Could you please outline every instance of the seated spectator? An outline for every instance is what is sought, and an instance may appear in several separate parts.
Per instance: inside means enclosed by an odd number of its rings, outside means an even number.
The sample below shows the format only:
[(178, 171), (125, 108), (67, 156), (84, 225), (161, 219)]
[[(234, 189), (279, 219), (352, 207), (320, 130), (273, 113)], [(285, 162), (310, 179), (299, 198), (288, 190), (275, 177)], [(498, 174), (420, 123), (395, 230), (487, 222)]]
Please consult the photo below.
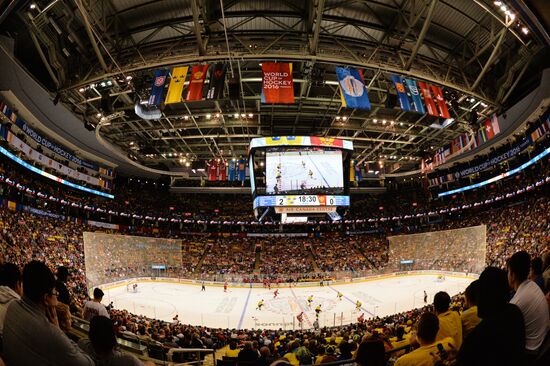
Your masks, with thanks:
[(542, 259), (541, 257), (537, 257), (532, 259), (531, 264), (531, 268), (529, 276), (530, 281), (531, 280), (540, 287), (543, 292), (545, 291), (544, 284), (544, 279), (542, 275), (542, 268), (543, 264)]
[[(123, 353), (117, 350), (117, 342), (113, 327), (113, 322), (108, 318), (101, 316), (94, 316), (90, 322), (89, 339), (81, 339), (78, 344), (79, 347), (89, 355), (90, 355), (95, 362), (96, 366), (100, 365), (119, 366), (140, 366), (144, 364), (133, 355)], [(147, 361), (146, 365), (155, 365)]]
[(57, 317), (58, 319), (60, 328), (64, 331), (67, 332), (71, 329), (72, 321), (70, 310), (71, 301), (70, 298), (70, 294), (67, 288), (65, 283), (68, 279), (69, 275), (68, 269), (64, 266), (59, 266), (57, 270), (56, 276), (57, 280), (56, 283), (56, 289), (58, 293), (58, 304), (56, 308)]
[(255, 349), (253, 349), (253, 346), (252, 342), (245, 342), (243, 349), (240, 351), (237, 357), (237, 361), (249, 362), (253, 362), (256, 361), (259, 357), (258, 351)]
[(274, 357), (271, 356), (271, 352), (269, 348), (266, 346), (264, 346), (260, 348), (260, 358), (257, 360), (256, 365), (259, 366), (268, 366), (274, 361)]
[(478, 324), (481, 320), (478, 316), (477, 312), (478, 310), (477, 306), (479, 294), (479, 280), (475, 280), (466, 288), (465, 293), (465, 309), (461, 315), (462, 329), (462, 334), (464, 339)]
[(235, 340), (231, 340), (229, 344), (229, 348), (227, 349), (225, 353), (225, 357), (236, 358), (238, 357), (240, 351), (237, 347), (237, 341)]
[[(418, 323), (417, 335), (417, 339), (420, 346), (419, 348), (401, 357), (396, 361), (395, 366), (432, 366), (439, 360), (447, 358), (449, 353), (455, 349), (452, 338), (448, 337), (436, 342), (436, 337), (439, 331), (439, 319), (435, 314), (427, 312), (422, 314)], [(441, 347), (443, 347), (446, 352), (441, 352)]]
[(439, 320), (439, 330), (436, 339), (437, 341), (450, 337), (454, 340), (453, 346), (459, 349), (462, 342), (462, 325), (460, 315), (455, 311), (449, 309), (451, 301), (449, 294), (445, 292), (438, 292), (434, 297), (434, 303), (435, 313)]
[(296, 340), (290, 344), (289, 345), (288, 352), (283, 355), (285, 356), (283, 356), (291, 365), (296, 366), (300, 364), (300, 362), (297, 357), (296, 354), (298, 350), (300, 347), (300, 342)]
[(530, 268), (530, 257), (528, 253), (524, 251), (520, 251), (511, 256), (508, 262), (508, 281), (511, 288), (515, 289), (515, 294), (510, 301), (511, 304), (517, 305), (522, 312), (525, 326), (525, 333), (526, 341), (525, 346), (528, 353), (535, 355), (545, 338), (550, 325), (548, 306), (544, 295), (540, 288), (532, 281), (528, 279)]
[(517, 306), (508, 303), (508, 285), (505, 271), (495, 267), (487, 267), (482, 273), (479, 278), (478, 316), (482, 319), (476, 328), (465, 338), (458, 355), (456, 366), (511, 366), (524, 365), (525, 331), (522, 313)]
[(87, 301), (84, 305), (83, 313), (82, 316), (84, 320), (90, 321), (95, 316), (103, 316), (109, 318), (109, 314), (106, 309), (104, 305), (100, 304), (104, 295), (103, 291), (99, 288), (95, 288), (93, 294), (94, 298), (90, 301)]
[(373, 338), (371, 337), (361, 342), (358, 347), (355, 359), (355, 363), (361, 366), (385, 366), (386, 364), (384, 344), (379, 338)]
[(544, 253), (542, 257), (543, 261), (543, 274), (542, 274), (544, 282), (544, 292), (547, 293), (550, 291), (550, 251), (548, 251)]
[(51, 324), (46, 316), (46, 309), (56, 304), (55, 278), (50, 270), (44, 263), (37, 261), (32, 261), (25, 266), (23, 273), (23, 299), (11, 301), (7, 311), (4, 326), (4, 354), (6, 363), (11, 366), (46, 365), (62, 365), (81, 366), (94, 365), (92, 359), (87, 355), (58, 328)]
[(336, 346), (334, 345), (330, 345), (330, 344), (325, 347), (325, 354), (320, 363), (326, 363), (338, 361), (335, 355), (336, 351)]
[(14, 300), (20, 299), (23, 292), (22, 287), (21, 274), (19, 268), (14, 264), (10, 263), (6, 263), (0, 266), (0, 336), (4, 333), (2, 333), (6, 312), (9, 304)]

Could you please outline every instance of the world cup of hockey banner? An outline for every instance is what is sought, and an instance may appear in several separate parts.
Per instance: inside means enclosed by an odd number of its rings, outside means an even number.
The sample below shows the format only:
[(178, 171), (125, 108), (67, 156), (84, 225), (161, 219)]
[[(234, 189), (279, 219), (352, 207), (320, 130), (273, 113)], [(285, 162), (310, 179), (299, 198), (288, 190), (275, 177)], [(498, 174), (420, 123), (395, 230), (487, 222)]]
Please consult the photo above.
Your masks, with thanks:
[(161, 102), (167, 75), (167, 70), (161, 69), (163, 70), (156, 70), (154, 75), (152, 88), (150, 97), (149, 98), (148, 103), (150, 106), (154, 106), (158, 107)]
[(182, 94), (185, 81), (188, 70), (188, 66), (181, 67), (176, 67), (172, 70), (171, 77), (166, 99), (164, 104), (180, 103), (182, 100)]
[(208, 69), (209, 65), (196, 65), (192, 67), (190, 80), (186, 100), (189, 101), (193, 101), (202, 100), (202, 95), (204, 82)]
[(430, 87), (428, 84), (419, 81), (418, 84), (422, 93), (428, 114), (432, 115), (433, 116), (439, 117), (439, 113), (435, 104)]
[(355, 68), (336, 67), (336, 74), (338, 79), (342, 105), (345, 108), (365, 109), (370, 110), (371, 106), (367, 91), (361, 71)]
[(391, 79), (396, 89), (400, 104), (402, 110), (407, 111), (412, 111), (405, 86), (402, 82), (402, 78), (399, 76), (393, 75), (392, 74)]
[(451, 118), (446, 104), (443, 95), (441, 88), (437, 86), (432, 85), (431, 87), (436, 100), (439, 111), (439, 116), (447, 119)]
[(405, 82), (412, 99), (413, 106), (415, 111), (422, 114), (426, 113), (417, 85), (416, 80), (410, 79), (405, 79)]
[(294, 90), (292, 72), (292, 63), (280, 63), (264, 62), (262, 65), (262, 87), (261, 102), (265, 104), (294, 104)]
[(223, 91), (226, 73), (227, 65), (222, 63), (218, 63), (213, 66), (210, 72), (210, 79), (209, 88), (207, 94), (207, 99), (220, 99), (223, 95)]

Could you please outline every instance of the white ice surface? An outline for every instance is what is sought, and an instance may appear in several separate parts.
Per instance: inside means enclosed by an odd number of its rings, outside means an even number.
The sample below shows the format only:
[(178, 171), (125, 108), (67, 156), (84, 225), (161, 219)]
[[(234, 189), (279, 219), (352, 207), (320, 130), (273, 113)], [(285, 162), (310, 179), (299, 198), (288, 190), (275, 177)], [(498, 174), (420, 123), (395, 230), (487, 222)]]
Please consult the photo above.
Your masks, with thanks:
[[(169, 321), (178, 313), (181, 322), (188, 324), (227, 328), (256, 328), (287, 329), (300, 328), (296, 316), (303, 310), (305, 314), (303, 328), (311, 328), (315, 317), (315, 306), (322, 304), (322, 312), (319, 319), (322, 327), (356, 322), (362, 312), (366, 319), (376, 316), (384, 316), (423, 306), (423, 290), (428, 293), (428, 302), (432, 301), (435, 293), (439, 291), (447, 291), (451, 296), (464, 290), (473, 279), (469, 278), (447, 276), (443, 282), (437, 280), (437, 275), (410, 275), (327, 286), (293, 287), (280, 287), (277, 299), (273, 298), (274, 286), (271, 290), (260, 288), (229, 287), (228, 291), (224, 292), (222, 287), (206, 284), (206, 291), (202, 292), (200, 285), (156, 281), (139, 282), (137, 293), (127, 292), (125, 285), (111, 288), (103, 286), (105, 293), (103, 304), (113, 301), (115, 308), (128, 310), (133, 313)], [(308, 307), (306, 298), (313, 294), (313, 306)], [(362, 304), (361, 311), (355, 311), (355, 303), (358, 299)], [(256, 309), (257, 304), (262, 298), (265, 304), (261, 310)], [(337, 295), (338, 290), (344, 295), (342, 300), (338, 302)]]

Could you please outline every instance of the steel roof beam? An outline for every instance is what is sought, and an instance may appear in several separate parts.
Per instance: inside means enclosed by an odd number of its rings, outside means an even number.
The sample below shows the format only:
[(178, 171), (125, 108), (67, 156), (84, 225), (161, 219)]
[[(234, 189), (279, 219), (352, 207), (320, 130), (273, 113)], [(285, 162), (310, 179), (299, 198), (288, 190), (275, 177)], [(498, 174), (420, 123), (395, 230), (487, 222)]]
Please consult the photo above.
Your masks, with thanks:
[(404, 68), (404, 69), (408, 71), (412, 65), (412, 61), (413, 62), (419, 49), (423, 42), (431, 23), (435, 8), (439, 0), (432, 0), (428, 9), (428, 12), (422, 28), (416, 43), (408, 60)]
[(200, 0), (191, 0), (191, 4), (193, 23), (193, 30), (196, 38), (199, 55), (203, 56), (207, 53), (206, 52), (202, 38), (201, 33), (201, 26), (199, 20), (199, 7), (196, 2)]

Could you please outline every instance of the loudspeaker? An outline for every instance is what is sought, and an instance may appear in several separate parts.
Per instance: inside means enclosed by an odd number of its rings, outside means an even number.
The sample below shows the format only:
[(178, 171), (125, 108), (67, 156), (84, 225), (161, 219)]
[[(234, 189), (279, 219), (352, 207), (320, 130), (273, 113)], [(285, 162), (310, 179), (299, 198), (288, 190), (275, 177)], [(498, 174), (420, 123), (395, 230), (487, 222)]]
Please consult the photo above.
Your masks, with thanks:
[(112, 106), (111, 99), (109, 95), (103, 95), (101, 101), (101, 110), (103, 111), (104, 115), (108, 115), (112, 114), (113, 111)]
[(228, 86), (229, 98), (232, 100), (240, 99), (241, 90), (240, 89), (240, 82), (239, 78), (232, 78), (228, 80)]
[(477, 111), (473, 110), (470, 112), (469, 121), (471, 125), (475, 125), (476, 124), (478, 119), (478, 115)]

